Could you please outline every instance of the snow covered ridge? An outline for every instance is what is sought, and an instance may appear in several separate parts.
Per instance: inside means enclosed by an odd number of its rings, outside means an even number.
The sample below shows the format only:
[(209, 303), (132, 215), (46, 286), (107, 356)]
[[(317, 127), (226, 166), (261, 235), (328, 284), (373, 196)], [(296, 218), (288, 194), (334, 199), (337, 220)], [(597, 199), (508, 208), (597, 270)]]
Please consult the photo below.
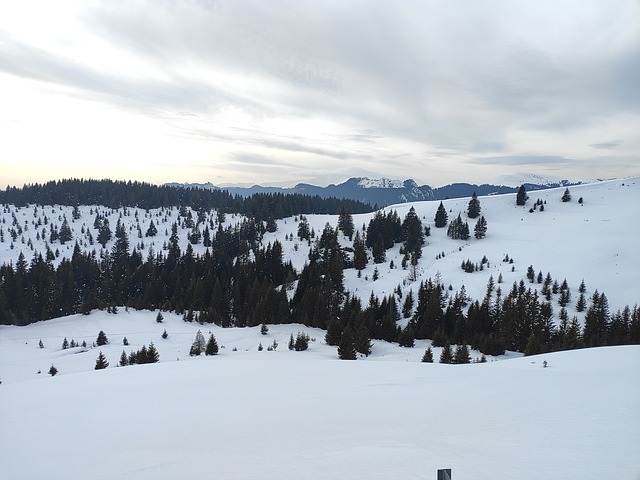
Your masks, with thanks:
[[(70, 478), (158, 480), (181, 478), (265, 478), (282, 480), (352, 478), (382, 479), (395, 478), (435, 479), (438, 468), (451, 468), (455, 479), (493, 480), (499, 470), (505, 477), (523, 480), (608, 479), (637, 480), (640, 470), (637, 455), (640, 444), (640, 346), (594, 348), (470, 365), (429, 364), (418, 361), (426, 341), (409, 350), (381, 341), (367, 361), (345, 362), (336, 359), (334, 348), (323, 345), (320, 332), (297, 325), (272, 325), (264, 336), (258, 328), (230, 329), (185, 322), (178, 315), (166, 314), (162, 323), (156, 323), (156, 313), (120, 309), (116, 315), (97, 311), (86, 317), (73, 316), (20, 327), (0, 326), (0, 461), (4, 478), (66, 480)], [(135, 350), (153, 340), (161, 359), (155, 364), (116, 367), (122, 350)], [(211, 329), (221, 347), (218, 356), (189, 357), (188, 348), (199, 329), (206, 337)], [(316, 338), (305, 352), (288, 351), (285, 340), (299, 328)], [(60, 349), (64, 337), (89, 344), (87, 349)], [(100, 330), (104, 330), (110, 343), (96, 348), (90, 347)], [(104, 370), (93, 369), (100, 350), (111, 364)], [(274, 351), (258, 350), (258, 345), (270, 345), (274, 340), (281, 345)], [(54, 378), (46, 373), (53, 362), (59, 371)], [(121, 345), (126, 335), (130, 346)]]
[(564, 186), (562, 187), (587, 183), (593, 183), (595, 180), (576, 179), (569, 179), (553, 176), (528, 173), (519, 173), (511, 175), (506, 175), (498, 177), (497, 184), (515, 187), (525, 184), (535, 185), (551, 187)]
[[(364, 177), (360, 178), (357, 184), (363, 188), (394, 188), (396, 189), (405, 188), (405, 181), (388, 179), (386, 178), (375, 179), (371, 179)], [(415, 183), (412, 179), (411, 182)]]

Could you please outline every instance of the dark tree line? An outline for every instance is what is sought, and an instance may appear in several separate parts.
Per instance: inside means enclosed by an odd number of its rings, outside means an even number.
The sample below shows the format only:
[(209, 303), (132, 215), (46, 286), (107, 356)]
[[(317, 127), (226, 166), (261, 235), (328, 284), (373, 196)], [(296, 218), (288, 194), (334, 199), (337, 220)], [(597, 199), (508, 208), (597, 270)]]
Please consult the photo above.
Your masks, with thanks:
[(0, 191), (0, 203), (24, 206), (29, 204), (50, 205), (101, 205), (111, 208), (127, 206), (149, 209), (182, 205), (190, 206), (195, 210), (214, 209), (229, 213), (238, 213), (263, 221), (291, 216), (298, 214), (337, 214), (344, 210), (354, 213), (364, 213), (373, 210), (371, 206), (355, 200), (331, 198), (324, 198), (299, 194), (259, 193), (246, 198), (239, 196), (232, 196), (227, 190), (160, 186), (142, 182), (103, 180), (66, 179), (42, 184), (37, 183), (26, 185), (21, 188), (8, 186), (5, 191)]

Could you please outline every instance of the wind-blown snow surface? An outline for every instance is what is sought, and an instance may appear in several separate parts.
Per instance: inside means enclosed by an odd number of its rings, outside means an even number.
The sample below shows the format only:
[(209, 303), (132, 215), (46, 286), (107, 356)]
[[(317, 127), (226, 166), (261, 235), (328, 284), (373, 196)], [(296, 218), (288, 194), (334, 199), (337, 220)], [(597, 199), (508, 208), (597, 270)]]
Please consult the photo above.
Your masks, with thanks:
[[(451, 468), (454, 479), (638, 479), (640, 468), (640, 346), (598, 348), (468, 365), (420, 364), (426, 342), (420, 342), (411, 350), (378, 341), (368, 361), (338, 361), (335, 349), (322, 343), (322, 332), (296, 325), (271, 326), (265, 337), (258, 328), (229, 329), (185, 323), (178, 316), (166, 313), (164, 323), (156, 324), (155, 313), (119, 310), (117, 315), (101, 312), (52, 320), (23, 327), (0, 326), (0, 460), (3, 479), (156, 479), (199, 478), (332, 479), (336, 478), (399, 479), (433, 479), (438, 468)], [(127, 352), (153, 340), (162, 358), (158, 364), (114, 368), (123, 347)], [(103, 328), (111, 343), (101, 348), (112, 365), (106, 370), (93, 371), (99, 348), (60, 350), (63, 337), (90, 344)], [(218, 356), (189, 358), (187, 351), (197, 329), (214, 333), (222, 347)], [(316, 338), (305, 353), (286, 350), (288, 337), (300, 328)], [(257, 351), (257, 344), (269, 345), (275, 340), (280, 344), (276, 351)], [(52, 362), (61, 372), (53, 378), (45, 373)], [(170, 334), (165, 341), (159, 336), (165, 328)], [(131, 346), (121, 346), (124, 335)], [(37, 348), (40, 338), (46, 348)]]

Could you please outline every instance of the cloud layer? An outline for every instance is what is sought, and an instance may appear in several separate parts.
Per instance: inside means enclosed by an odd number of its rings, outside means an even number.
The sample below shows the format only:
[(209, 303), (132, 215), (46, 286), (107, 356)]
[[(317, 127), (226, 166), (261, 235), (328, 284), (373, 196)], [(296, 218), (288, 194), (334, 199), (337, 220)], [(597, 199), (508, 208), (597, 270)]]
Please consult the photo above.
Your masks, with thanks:
[(192, 181), (276, 183), (320, 177), (337, 182), (353, 174), (417, 179), (434, 185), (454, 181), (484, 181), (523, 169), (563, 176), (594, 178), (640, 174), (640, 6), (636, 1), (480, 2), (407, 1), (396, 5), (380, 1), (331, 2), (170, 1), (141, 0), (129, 2), (28, 2), (0, 6), (0, 85), (4, 91), (0, 125), (9, 139), (0, 146), (0, 167), (17, 183), (30, 180), (34, 170), (20, 171), (20, 165), (39, 166), (50, 175), (131, 177), (151, 181), (187, 180)]

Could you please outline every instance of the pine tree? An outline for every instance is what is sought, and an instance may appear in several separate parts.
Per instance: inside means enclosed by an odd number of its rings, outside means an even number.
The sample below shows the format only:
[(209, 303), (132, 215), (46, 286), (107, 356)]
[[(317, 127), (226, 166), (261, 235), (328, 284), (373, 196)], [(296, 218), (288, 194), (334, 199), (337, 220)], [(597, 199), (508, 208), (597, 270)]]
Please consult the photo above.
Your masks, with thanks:
[(103, 353), (100, 350), (94, 369), (97, 370), (104, 369), (108, 367), (109, 363)]
[(109, 343), (108, 340), (108, 339), (104, 331), (101, 330), (98, 335), (97, 338), (96, 342), (97, 346), (103, 346)]
[(474, 191), (472, 197), (468, 205), (467, 214), (468, 218), (475, 219), (480, 215), (481, 209), (480, 203), (475, 192)]
[(55, 376), (58, 372), (58, 369), (52, 364), (48, 372), (51, 376)]
[(156, 317), (156, 322), (158, 323), (162, 323), (164, 318), (161, 312), (162, 311), (159, 311)]
[(44, 347), (44, 345), (41, 339), (39, 340), (39, 344), (38, 344), (40, 349), (43, 349)]
[(365, 268), (368, 262), (368, 259), (366, 245), (364, 241), (361, 238), (358, 231), (356, 231), (353, 243), (354, 256), (353, 265), (355, 269), (359, 271)]
[(206, 346), (206, 342), (203, 335), (200, 330), (198, 330), (195, 337), (194, 341), (190, 349), (190, 356), (198, 356), (205, 350)]
[(484, 217), (485, 216), (481, 216), (476, 223), (475, 227), (474, 228), (474, 235), (476, 239), (481, 239), (485, 237), (486, 236), (487, 228), (487, 223)]
[(414, 348), (414, 343), (415, 337), (413, 329), (409, 323), (405, 328), (401, 330), (398, 336), (398, 342), (400, 346), (410, 348)]
[(217, 342), (213, 334), (211, 334), (207, 343), (205, 350), (205, 355), (211, 356), (213, 355), (217, 355), (219, 351), (219, 347)]
[(63, 246), (66, 242), (70, 241), (73, 237), (73, 235), (67, 220), (68, 219), (64, 218), (62, 225), (58, 234), (58, 239)]
[(325, 336), (325, 344), (333, 346), (339, 346), (342, 334), (342, 327), (339, 320), (332, 318), (327, 322), (327, 330)]
[(340, 359), (345, 360), (354, 360), (357, 358), (356, 351), (354, 344), (354, 337), (353, 332), (350, 326), (347, 326), (344, 330), (341, 337), (340, 343), (338, 347), (338, 355)]
[(261, 330), (260, 331), (261, 335), (267, 335), (269, 331), (269, 330), (266, 324), (263, 323), (261, 326)]
[(159, 354), (153, 342), (150, 342), (148, 349), (147, 347), (145, 363), (155, 363), (159, 362)]
[(294, 341), (293, 332), (292, 334), (291, 332), (290, 337), (288, 344), (288, 349), (290, 350), (294, 350), (295, 343)]
[(524, 185), (521, 185), (517, 193), (516, 198), (516, 205), (521, 206), (525, 205), (527, 200), (528, 200), (528, 196), (525, 189)]
[(295, 351), (303, 351), (308, 349), (309, 341), (310, 339), (308, 335), (302, 332), (298, 332), (298, 333), (295, 340), (294, 347)]
[(571, 200), (571, 196), (570, 192), (568, 188), (567, 187), (561, 198), (562, 202), (570, 202)]
[(340, 212), (337, 226), (339, 230), (341, 230), (345, 236), (351, 240), (353, 236), (355, 228), (354, 226), (353, 219), (352, 215), (343, 207)]
[(444, 364), (449, 364), (453, 363), (454, 358), (451, 346), (451, 344), (447, 341), (443, 348), (443, 349), (440, 356), (439, 363)]
[(447, 213), (442, 201), (441, 201), (437, 209), (437, 211), (435, 215), (434, 220), (436, 228), (442, 228), (446, 226), (447, 225), (448, 217)]
[(459, 364), (468, 364), (471, 360), (469, 350), (466, 344), (459, 344), (456, 348), (454, 356), (454, 363)]
[(433, 363), (434, 359), (433, 358), (433, 353), (431, 347), (429, 347), (426, 349), (421, 361), (424, 363)]
[(123, 350), (119, 361), (119, 366), (125, 366), (129, 365), (129, 361), (126, 353), (125, 350)]
[(65, 337), (62, 344), (62, 349), (68, 349), (69, 347), (69, 343), (66, 337)]
[(592, 302), (585, 315), (583, 337), (586, 347), (607, 345), (608, 330), (610, 322), (610, 314), (608, 305), (608, 301), (604, 293), (600, 295), (596, 289), (592, 297)]

